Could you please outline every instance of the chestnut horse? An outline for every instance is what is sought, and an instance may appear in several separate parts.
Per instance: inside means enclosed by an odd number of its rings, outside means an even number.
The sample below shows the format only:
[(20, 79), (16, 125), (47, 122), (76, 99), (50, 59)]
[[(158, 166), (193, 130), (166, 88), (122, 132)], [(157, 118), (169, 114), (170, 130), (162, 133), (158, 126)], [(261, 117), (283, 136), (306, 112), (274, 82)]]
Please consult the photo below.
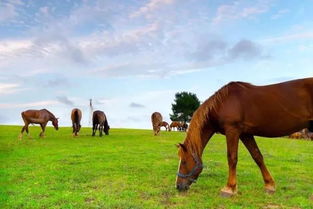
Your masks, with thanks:
[(80, 109), (76, 108), (74, 108), (71, 113), (72, 126), (73, 130), (73, 136), (77, 136), (79, 131), (80, 131), (81, 126), (80, 122), (82, 117), (82, 113)]
[(294, 132), (296, 133), (291, 133), (293, 134), (289, 135), (289, 138), (294, 139), (299, 139), (304, 138), (302, 133), (300, 132)]
[(104, 131), (106, 135), (109, 135), (109, 130), (110, 128), (108, 124), (107, 118), (104, 112), (98, 110), (96, 111), (95, 112), (94, 110), (92, 119), (93, 123), (93, 131), (92, 136), (95, 136), (96, 130), (99, 129), (99, 133), (100, 137), (104, 134), (102, 132)]
[(155, 136), (159, 134), (161, 125), (163, 119), (161, 114), (159, 112), (155, 112), (151, 115), (151, 119), (154, 133)]
[(165, 121), (163, 121), (160, 126), (161, 127), (165, 127), (166, 131), (170, 131), (170, 129), (169, 124)]
[(19, 138), (22, 139), (24, 130), (26, 130), (27, 135), (29, 132), (28, 127), (30, 123), (35, 124), (40, 124), (42, 130), (39, 136), (44, 138), (44, 134), (46, 126), (48, 122), (48, 121), (52, 121), (52, 123), (55, 129), (58, 130), (58, 119), (49, 111), (45, 109), (40, 109), (42, 110), (28, 110), (21, 113), (21, 115), (23, 119), (25, 125), (23, 127), (20, 134)]
[(270, 137), (276, 137), (285, 136), (307, 127), (311, 132), (313, 128), (313, 78), (307, 78), (275, 84), (263, 86), (255, 86), (248, 83), (240, 82), (232, 82), (224, 86), (208, 99), (197, 109), (193, 115), (184, 143), (178, 145), (180, 162), (176, 182), (176, 188), (179, 190), (187, 190), (192, 183), (196, 181), (203, 168), (202, 161), (203, 150), (214, 133), (218, 132), (226, 135), (228, 164), (229, 170), (227, 185), (221, 190), (221, 196), (231, 196), (237, 193), (236, 168), (237, 162), (238, 144), (240, 139), (248, 150), (261, 171), (265, 185), (265, 191), (269, 193), (275, 193), (275, 183), (264, 163), (263, 157), (255, 141), (254, 136)]
[(181, 122), (177, 121), (173, 121), (170, 125), (170, 130), (174, 129), (172, 130), (174, 130), (175, 127), (178, 132), (179, 129), (180, 131), (182, 126)]

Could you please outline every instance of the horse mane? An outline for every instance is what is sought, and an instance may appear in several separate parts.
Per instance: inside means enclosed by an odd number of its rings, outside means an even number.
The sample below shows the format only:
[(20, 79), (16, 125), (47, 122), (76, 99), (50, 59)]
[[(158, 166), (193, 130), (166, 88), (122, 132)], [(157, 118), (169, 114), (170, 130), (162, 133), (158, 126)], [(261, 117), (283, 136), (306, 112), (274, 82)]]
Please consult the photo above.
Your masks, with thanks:
[(206, 133), (206, 129), (210, 129), (210, 114), (213, 111), (217, 111), (222, 104), (228, 96), (230, 88), (237, 86), (237, 87), (242, 88), (247, 88), (251, 86), (251, 84), (243, 82), (230, 82), (222, 87), (200, 105), (200, 106), (194, 113), (192, 117), (184, 144), (191, 148), (194, 151), (201, 154), (205, 145), (202, 141), (202, 135)]
[(56, 118), (53, 113), (52, 113), (46, 109), (41, 109), (47, 112), (51, 117), (52, 119), (56, 119)]

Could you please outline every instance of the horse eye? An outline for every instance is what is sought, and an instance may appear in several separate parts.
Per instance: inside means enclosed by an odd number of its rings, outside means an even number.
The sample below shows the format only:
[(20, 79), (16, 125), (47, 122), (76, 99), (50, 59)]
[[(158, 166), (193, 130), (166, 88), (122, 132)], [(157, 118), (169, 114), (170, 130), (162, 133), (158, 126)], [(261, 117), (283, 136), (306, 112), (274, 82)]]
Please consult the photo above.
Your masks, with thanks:
[(181, 161), (181, 164), (184, 165), (186, 164), (186, 161)]

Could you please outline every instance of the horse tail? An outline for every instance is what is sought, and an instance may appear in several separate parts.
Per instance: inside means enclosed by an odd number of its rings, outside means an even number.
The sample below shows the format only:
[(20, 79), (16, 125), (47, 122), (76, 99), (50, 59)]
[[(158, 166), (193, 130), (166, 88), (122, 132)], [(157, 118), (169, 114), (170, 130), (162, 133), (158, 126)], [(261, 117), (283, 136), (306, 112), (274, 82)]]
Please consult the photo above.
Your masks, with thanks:
[(21, 112), (21, 116), (24, 120), (25, 116), (25, 112), (23, 112), (25, 111)]
[(74, 121), (77, 123), (79, 123), (79, 115), (78, 110), (75, 110), (74, 115)]

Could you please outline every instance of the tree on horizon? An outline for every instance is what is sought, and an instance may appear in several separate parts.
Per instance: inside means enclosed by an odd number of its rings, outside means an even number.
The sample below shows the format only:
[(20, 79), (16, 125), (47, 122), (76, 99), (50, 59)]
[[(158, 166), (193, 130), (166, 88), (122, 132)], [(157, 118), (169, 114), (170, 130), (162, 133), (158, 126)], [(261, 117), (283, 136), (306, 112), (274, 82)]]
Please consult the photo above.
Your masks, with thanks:
[(191, 119), (194, 112), (200, 105), (200, 101), (196, 95), (196, 94), (190, 92), (186, 92), (184, 91), (182, 92), (177, 92), (175, 95), (174, 103), (172, 103), (172, 108), (173, 114), (170, 114), (170, 119), (173, 121), (179, 121), (186, 122), (190, 122)]

